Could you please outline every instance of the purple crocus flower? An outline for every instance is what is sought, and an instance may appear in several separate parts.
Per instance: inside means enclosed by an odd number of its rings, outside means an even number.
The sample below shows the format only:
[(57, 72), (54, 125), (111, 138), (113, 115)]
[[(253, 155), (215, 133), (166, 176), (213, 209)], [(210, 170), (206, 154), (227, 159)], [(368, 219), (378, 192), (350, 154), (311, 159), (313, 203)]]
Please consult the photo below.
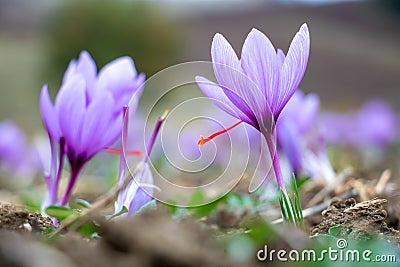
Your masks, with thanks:
[[(113, 144), (121, 134), (122, 116), (122, 107), (127, 104), (134, 94), (140, 95), (143, 89), (142, 85), (145, 78), (144, 74), (137, 74), (133, 61), (128, 57), (122, 57), (111, 62), (102, 68), (98, 74), (96, 65), (88, 52), (83, 51), (77, 61), (72, 60), (64, 76), (62, 85), (57, 95), (54, 106), (49, 96), (47, 86), (43, 86), (40, 98), (40, 105), (43, 121), (49, 136), (52, 156), (50, 173), (46, 175), (48, 187), (48, 198), (45, 204), (54, 205), (57, 201), (58, 188), (63, 166), (63, 159), (66, 155), (70, 165), (71, 172), (67, 187), (59, 203), (62, 206), (66, 204), (78, 177), (85, 163), (102, 150)], [(58, 161), (57, 165), (56, 144), (59, 144)]]
[[(305, 72), (309, 55), (310, 38), (307, 25), (303, 24), (291, 43), (286, 58), (282, 50), (276, 50), (268, 38), (261, 32), (255, 29), (250, 32), (244, 43), (241, 54), (241, 59), (239, 59), (231, 46), (221, 34), (216, 34), (212, 42), (211, 53), (214, 71), (218, 85), (202, 77), (196, 77), (197, 84), (206, 96), (223, 110), (234, 117), (255, 127), (266, 139), (273, 162), (274, 169), (279, 188), (286, 192), (274, 142), (274, 125), (285, 106), (299, 85)], [(199, 146), (216, 136), (200, 139)]]
[(313, 94), (304, 95), (302, 91), (296, 91), (296, 92), (284, 108), (280, 119), (277, 125), (277, 137), (278, 145), (281, 149), (287, 158), (296, 177), (300, 174), (302, 163), (302, 156), (303, 152), (306, 148), (307, 134), (309, 134), (312, 129), (316, 130), (316, 121), (319, 108), (319, 99), (317, 95)]
[[(320, 119), (324, 132), (324, 137), (328, 143), (338, 145), (351, 147), (360, 149), (373, 146), (380, 147), (387, 145), (394, 141), (396, 136), (396, 116), (388, 104), (381, 100), (370, 100), (363, 105), (358, 111), (353, 111), (346, 113), (335, 113), (331, 112), (323, 114)], [(357, 132), (353, 130), (357, 128)]]
[(356, 124), (359, 130), (360, 134), (360, 147), (366, 145), (379, 146), (383, 146), (387, 145), (391, 143), (395, 140), (396, 136), (396, 116), (390, 106), (384, 101), (374, 99), (376, 100), (371, 100), (365, 103), (357, 113), (355, 118)]
[(4, 121), (0, 123), (0, 169), (4, 169), (11, 174), (19, 176), (20, 175), (27, 179), (29, 175), (34, 173), (38, 166), (35, 165), (35, 159), (34, 150), (27, 145), (25, 135), (19, 127), (10, 121)]
[[(168, 113), (168, 109), (158, 120), (155, 126), (155, 128), (151, 136), (145, 152), (144, 156), (135, 169), (131, 179), (125, 189), (120, 192), (115, 203), (115, 214), (119, 213), (124, 207), (128, 209), (128, 215), (133, 215), (139, 211), (144, 205), (151, 201), (153, 194), (153, 188), (157, 188), (154, 184), (153, 176), (148, 162), (149, 156), (154, 146), (157, 136)], [(124, 123), (122, 141), (122, 148), (123, 152), (121, 155), (120, 174), (119, 183), (121, 187), (125, 181), (126, 160), (125, 156), (127, 151), (126, 150), (128, 131), (128, 117), (127, 106), (124, 110)], [(146, 186), (146, 190), (142, 189)]]

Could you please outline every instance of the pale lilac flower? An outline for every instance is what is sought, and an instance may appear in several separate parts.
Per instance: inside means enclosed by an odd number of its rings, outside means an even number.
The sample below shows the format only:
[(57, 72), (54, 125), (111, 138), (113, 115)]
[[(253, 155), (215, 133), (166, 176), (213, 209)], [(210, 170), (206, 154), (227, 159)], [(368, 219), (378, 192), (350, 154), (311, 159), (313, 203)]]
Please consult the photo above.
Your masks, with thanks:
[[(144, 74), (137, 74), (132, 58), (124, 57), (117, 59), (103, 67), (98, 74), (96, 64), (87, 52), (83, 50), (78, 60), (71, 62), (64, 76), (63, 82), (53, 105), (48, 93), (47, 86), (43, 86), (40, 98), (40, 105), (43, 121), (49, 135), (52, 157), (50, 173), (46, 175), (49, 191), (47, 204), (52, 205), (57, 202), (58, 187), (63, 165), (63, 157), (67, 156), (71, 172), (67, 188), (59, 204), (62, 206), (66, 204), (78, 177), (85, 163), (102, 150), (113, 144), (121, 134), (122, 116), (122, 107), (127, 104), (134, 94), (140, 95), (143, 88)], [(55, 144), (59, 145), (58, 158), (55, 150)]]
[(364, 104), (356, 115), (356, 123), (358, 130), (360, 133), (360, 140), (361, 146), (367, 144), (375, 146), (383, 146), (387, 145), (391, 143), (395, 140), (396, 134), (396, 126), (397, 128), (396, 116), (390, 106), (385, 102), (381, 100), (370, 100)]
[(327, 184), (331, 184), (335, 183), (335, 179), (337, 175), (334, 170), (328, 157), (325, 144), (321, 144), (316, 150), (306, 149), (302, 155), (302, 165), (303, 171), (313, 179), (316, 180), (323, 180)]
[[(241, 59), (239, 59), (231, 46), (221, 34), (215, 34), (212, 44), (211, 52), (214, 70), (218, 85), (202, 77), (196, 77), (197, 84), (203, 92), (207, 96), (219, 107), (234, 117), (251, 125), (263, 134), (267, 142), (271, 156), (278, 185), (282, 190), (286, 191), (281, 172), (274, 142), (274, 125), (283, 109), (299, 85), (305, 72), (308, 60), (310, 41), (307, 25), (303, 24), (291, 43), (286, 58), (282, 50), (276, 50), (268, 38), (258, 30), (253, 29), (247, 37), (242, 48)], [(200, 146), (214, 137), (214, 136), (210, 138), (202, 138), (199, 142)]]
[[(115, 203), (115, 214), (119, 213), (124, 207), (128, 210), (128, 215), (133, 215), (139, 211), (143, 206), (152, 200), (154, 188), (158, 188), (154, 184), (153, 176), (148, 162), (149, 156), (154, 146), (157, 136), (168, 113), (168, 109), (158, 120), (146, 148), (143, 158), (136, 167), (128, 184), (125, 189), (120, 192)], [(127, 106), (124, 110), (124, 122), (122, 142), (122, 149), (124, 153), (121, 154), (121, 157), (119, 185), (123, 186), (125, 180), (126, 160), (125, 156), (127, 151), (126, 150), (127, 140), (123, 137), (128, 137), (128, 117)]]
[(282, 113), (280, 119), (277, 124), (277, 136), (278, 146), (282, 151), (284, 155), (288, 160), (292, 170), (296, 177), (300, 174), (302, 166), (302, 156), (307, 147), (307, 142), (308, 136), (312, 131), (317, 132), (317, 125), (316, 121), (319, 108), (319, 99), (317, 95), (313, 94), (304, 95), (302, 91), (296, 91), (296, 92), (287, 104)]
[(34, 152), (29, 146), (26, 141), (25, 135), (19, 127), (10, 121), (4, 121), (0, 123), (0, 168), (3, 169), (13, 175), (18, 176), (24, 176), (24, 179), (28, 180), (31, 176), (37, 169)]
[[(135, 173), (128, 184), (125, 190), (124, 190), (119, 194), (115, 203), (115, 213), (120, 212), (126, 206), (129, 215), (132, 215), (136, 213), (146, 204), (152, 200), (154, 179), (148, 163), (140, 162), (136, 168)], [(143, 189), (144, 186), (147, 189)]]
[(386, 102), (379, 100), (372, 100), (367, 102), (357, 111), (351, 111), (347, 113), (334, 113), (332, 112), (323, 114), (320, 119), (324, 132), (324, 137), (327, 143), (343, 146), (347, 146), (360, 149), (364, 148), (367, 146), (374, 146), (379, 147), (387, 145), (393, 142), (396, 136), (396, 116), (391, 108)]

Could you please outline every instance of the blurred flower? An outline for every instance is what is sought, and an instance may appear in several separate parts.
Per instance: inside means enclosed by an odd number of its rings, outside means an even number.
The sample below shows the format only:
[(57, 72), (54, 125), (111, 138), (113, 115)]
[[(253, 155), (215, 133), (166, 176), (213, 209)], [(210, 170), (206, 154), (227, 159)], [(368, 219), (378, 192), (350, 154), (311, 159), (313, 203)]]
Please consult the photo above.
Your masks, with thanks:
[[(119, 212), (125, 207), (128, 211), (128, 215), (133, 215), (139, 211), (143, 206), (152, 200), (153, 190), (154, 185), (153, 176), (151, 172), (149, 164), (147, 163), (140, 162), (136, 168), (135, 173), (132, 177), (125, 190), (124, 190), (119, 194), (115, 203), (115, 213)], [(147, 187), (144, 191), (143, 187)]]
[(386, 102), (379, 100), (370, 100), (363, 105), (360, 110), (356, 115), (356, 125), (359, 130), (360, 134), (360, 145), (368, 144), (376, 146), (382, 146), (387, 145), (391, 143), (395, 140), (397, 123), (396, 122), (396, 116), (390, 106)]
[(337, 145), (348, 146), (360, 149), (370, 146), (381, 147), (389, 144), (395, 141), (396, 133), (396, 116), (391, 108), (386, 102), (379, 100), (372, 100), (365, 103), (360, 110), (342, 114), (338, 113), (326, 113), (322, 115), (320, 119), (324, 132), (324, 137), (328, 143)]
[[(310, 41), (307, 25), (303, 24), (291, 43), (286, 58), (282, 50), (276, 50), (268, 38), (258, 30), (254, 29), (248, 35), (243, 46), (240, 60), (226, 39), (220, 34), (215, 35), (212, 44), (211, 50), (214, 72), (219, 85), (214, 83), (203, 77), (196, 77), (197, 84), (206, 96), (220, 108), (229, 114), (251, 125), (263, 134), (267, 142), (271, 156), (273, 160), (273, 165), (278, 185), (285, 193), (286, 191), (281, 172), (274, 142), (274, 125), (283, 109), (297, 88), (304, 74), (308, 61)], [(206, 138), (202, 137), (199, 141), (200, 146), (213, 138), (231, 129), (231, 127)]]
[[(49, 192), (46, 204), (51, 205), (56, 203), (59, 183), (62, 171), (64, 155), (66, 155), (71, 168), (70, 178), (65, 192), (59, 204), (63, 207), (66, 203), (85, 163), (95, 155), (115, 142), (121, 134), (122, 116), (122, 106), (127, 104), (133, 95), (140, 95), (143, 89), (142, 84), (145, 78), (143, 74), (137, 74), (133, 61), (128, 57), (123, 57), (115, 60), (104, 66), (98, 75), (95, 63), (87, 51), (82, 51), (77, 61), (71, 62), (64, 76), (63, 82), (53, 106), (48, 93), (47, 86), (43, 86), (40, 98), (40, 105), (43, 121), (49, 135), (52, 156), (50, 172), (47, 176)], [(55, 147), (55, 143), (59, 144), (58, 163)]]
[[(154, 146), (157, 136), (168, 113), (168, 109), (158, 120), (146, 148), (145, 154), (141, 162), (137, 165), (127, 186), (119, 194), (115, 203), (115, 214), (119, 213), (125, 207), (128, 211), (128, 215), (133, 215), (139, 211), (144, 205), (151, 201), (153, 194), (153, 188), (157, 188), (154, 184), (153, 177), (148, 162), (149, 156)], [(122, 137), (122, 149), (124, 153), (121, 154), (120, 174), (119, 185), (123, 187), (125, 180), (126, 160), (125, 158), (126, 150), (126, 139)], [(127, 106), (124, 110), (124, 121), (123, 136), (128, 136), (128, 117)], [(144, 188), (148, 188), (145, 191)]]
[(32, 178), (32, 174), (37, 171), (36, 160), (34, 150), (27, 145), (25, 135), (17, 125), (10, 121), (4, 121), (0, 123), (0, 167), (2, 168), (14, 176), (24, 176), (24, 179)]
[(304, 95), (302, 91), (296, 91), (296, 92), (283, 110), (281, 117), (277, 124), (277, 137), (278, 145), (281, 149), (284, 155), (288, 160), (292, 170), (296, 177), (299, 175), (302, 167), (302, 157), (307, 145), (307, 136), (312, 130), (316, 131), (316, 120), (319, 108), (319, 99), (317, 95), (313, 94)]
[(332, 166), (327, 153), (325, 145), (321, 145), (316, 151), (309, 149), (304, 150), (302, 157), (302, 166), (304, 173), (311, 177), (312, 179), (317, 180), (323, 180), (327, 184), (331, 184), (335, 183), (335, 180), (337, 176)]

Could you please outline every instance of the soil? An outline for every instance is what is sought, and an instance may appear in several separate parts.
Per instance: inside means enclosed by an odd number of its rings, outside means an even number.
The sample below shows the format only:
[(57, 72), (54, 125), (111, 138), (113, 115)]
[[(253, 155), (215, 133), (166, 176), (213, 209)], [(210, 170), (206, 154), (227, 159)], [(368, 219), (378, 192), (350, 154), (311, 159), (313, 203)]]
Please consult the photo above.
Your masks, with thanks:
[[(121, 267), (136, 266), (151, 267), (155, 266), (168, 267), (225, 266), (240, 266), (228, 259), (225, 251), (216, 242), (214, 236), (207, 224), (188, 218), (183, 219), (179, 222), (171, 219), (169, 215), (160, 210), (145, 212), (132, 218), (118, 218), (111, 221), (106, 221), (100, 217), (92, 218), (99, 226), (101, 238), (85, 238), (73, 231), (66, 231), (50, 241), (42, 238), (34, 233), (45, 232), (49, 227), (53, 227), (51, 220), (43, 217), (39, 214), (33, 214), (22, 208), (9, 204), (0, 204), (0, 228), (4, 231), (0, 231), (0, 266), (35, 267), (57, 266), (68, 267), (104, 267), (108, 266)], [(331, 227), (341, 225), (340, 236), (362, 241), (377, 237), (395, 244), (400, 248), (400, 232), (386, 225), (386, 212), (383, 208), (386, 199), (375, 199), (358, 203), (353, 199), (341, 200), (335, 199), (327, 209), (322, 212), (319, 223), (311, 229), (311, 234), (326, 234)], [(278, 243), (271, 240), (265, 243), (271, 244), (279, 248), (303, 246), (309, 239), (305, 232), (286, 228), (285, 233), (291, 232), (290, 239), (285, 244), (284, 233)], [(257, 266), (257, 262), (246, 262), (246, 266)], [(33, 228), (29, 232), (23, 225), (27, 223)], [(298, 231), (300, 235), (294, 237)]]
[(334, 226), (341, 225), (342, 227), (339, 233), (338, 237), (347, 237), (352, 239), (361, 241), (365, 240), (369, 240), (373, 238), (380, 238), (396, 244), (400, 250), (400, 231), (394, 229), (387, 226), (385, 220), (387, 216), (387, 212), (383, 208), (383, 204), (388, 201), (384, 199), (375, 199), (358, 203), (352, 198), (345, 200), (333, 200), (330, 206), (322, 212), (322, 218), (320, 223), (311, 229), (311, 234), (327, 234), (329, 229)]
[(0, 203), (0, 230), (5, 230), (23, 232), (35, 232), (44, 233), (51, 228), (55, 227), (54, 226), (51, 220), (47, 217), (45, 217), (38, 213), (31, 213), (26, 209), (22, 207), (18, 207), (12, 204)]
[(75, 240), (76, 245), (71, 245), (70, 240), (64, 240), (58, 244), (59, 248), (71, 257), (79, 266), (150, 266), (185, 266), (189, 267), (193, 266), (220, 266), (222, 262), (228, 262), (225, 255), (216, 246), (210, 239), (210, 233), (204, 230), (199, 229), (198, 223), (188, 219), (178, 223), (172, 220), (165, 213), (152, 211), (140, 215), (132, 218), (119, 219), (110, 223), (104, 221), (100, 222), (101, 234), (102, 238), (98, 242), (93, 248), (94, 254), (99, 256), (88, 260), (87, 252), (81, 253), (77, 253), (79, 246), (87, 247), (87, 243), (80, 240)]

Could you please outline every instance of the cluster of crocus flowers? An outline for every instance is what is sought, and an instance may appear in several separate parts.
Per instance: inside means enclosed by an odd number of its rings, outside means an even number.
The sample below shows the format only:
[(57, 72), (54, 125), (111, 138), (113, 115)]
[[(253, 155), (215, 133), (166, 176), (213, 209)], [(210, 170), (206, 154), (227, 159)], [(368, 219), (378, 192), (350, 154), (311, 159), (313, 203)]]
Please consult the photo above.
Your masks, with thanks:
[[(43, 86), (40, 97), (40, 108), (44, 124), (49, 136), (51, 151), (51, 160), (50, 169), (46, 176), (46, 180), (48, 188), (48, 196), (43, 206), (58, 204), (62, 206), (66, 205), (73, 189), (85, 163), (98, 153), (112, 145), (121, 135), (123, 115), (123, 106), (128, 104), (133, 95), (140, 96), (145, 78), (144, 74), (137, 74), (132, 58), (126, 57), (119, 58), (107, 64), (97, 73), (97, 66), (88, 52), (82, 51), (77, 61), (73, 60), (69, 65), (63, 79), (62, 85), (53, 104), (49, 96), (47, 86)], [(70, 178), (61, 199), (57, 201), (60, 181), (62, 175), (64, 156), (68, 160), (70, 167)]]
[[(281, 49), (276, 50), (268, 38), (258, 30), (254, 29), (248, 35), (243, 46), (240, 60), (231, 46), (221, 34), (215, 34), (212, 44), (211, 52), (214, 71), (218, 84), (214, 83), (203, 77), (196, 77), (197, 84), (202, 91), (207, 96), (220, 108), (240, 120), (237, 124), (244, 122), (249, 124), (255, 128), (265, 137), (273, 163), (273, 167), (279, 188), (286, 194), (285, 186), (281, 171), (275, 143), (275, 125), (283, 109), (290, 99), (299, 85), (305, 72), (309, 55), (310, 40), (307, 25), (303, 24), (293, 39), (286, 56)], [(202, 137), (199, 141), (200, 146), (224, 132), (220, 132), (206, 138)]]

